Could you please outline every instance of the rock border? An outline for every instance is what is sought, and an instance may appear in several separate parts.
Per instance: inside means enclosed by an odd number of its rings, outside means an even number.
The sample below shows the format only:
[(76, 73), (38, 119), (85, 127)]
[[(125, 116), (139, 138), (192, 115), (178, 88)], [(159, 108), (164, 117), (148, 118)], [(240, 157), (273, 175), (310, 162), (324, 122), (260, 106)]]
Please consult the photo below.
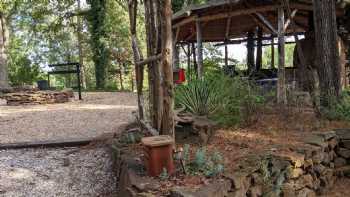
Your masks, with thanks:
[[(322, 194), (332, 188), (337, 178), (343, 176), (350, 176), (350, 129), (340, 129), (323, 133), (314, 133), (304, 139), (300, 146), (281, 151), (279, 150), (269, 150), (257, 155), (250, 155), (244, 160), (240, 161), (240, 168), (234, 174), (225, 174), (219, 179), (211, 184), (194, 191), (188, 188), (178, 187), (173, 188), (170, 192), (170, 197), (249, 197), (269, 196), (302, 197), (311, 197)], [(146, 196), (153, 196), (151, 191), (157, 190), (157, 182), (151, 178), (146, 177), (143, 168), (142, 163), (138, 157), (133, 157), (127, 150), (127, 145), (122, 145), (119, 143), (112, 144), (112, 154), (118, 182), (117, 186), (119, 192), (119, 196), (127, 197)]]

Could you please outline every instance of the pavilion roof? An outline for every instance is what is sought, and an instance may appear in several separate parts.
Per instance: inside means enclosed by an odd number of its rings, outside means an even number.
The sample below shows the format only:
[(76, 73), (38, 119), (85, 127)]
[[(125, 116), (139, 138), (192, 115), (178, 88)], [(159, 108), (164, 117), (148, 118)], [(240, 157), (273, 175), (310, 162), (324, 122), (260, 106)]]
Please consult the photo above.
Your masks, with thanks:
[[(192, 5), (178, 12), (173, 15), (173, 27), (176, 33), (176, 40), (179, 42), (196, 42), (196, 22), (198, 19), (201, 23), (204, 42), (218, 42), (238, 38), (242, 38), (246, 37), (248, 31), (255, 30), (258, 26), (262, 28), (265, 35), (276, 35), (277, 33), (278, 16), (277, 11), (280, 6), (281, 8), (281, 0), (213, 0), (203, 5)], [(309, 18), (309, 13), (312, 13), (313, 9), (312, 0), (290, 0), (290, 7), (296, 26), (296, 32), (301, 33), (308, 30)], [(341, 17), (344, 13), (344, 9), (337, 8), (337, 15)], [(294, 30), (290, 24), (286, 29), (286, 33), (290, 33)], [(285, 19), (286, 21), (290, 20), (288, 15), (285, 13)]]

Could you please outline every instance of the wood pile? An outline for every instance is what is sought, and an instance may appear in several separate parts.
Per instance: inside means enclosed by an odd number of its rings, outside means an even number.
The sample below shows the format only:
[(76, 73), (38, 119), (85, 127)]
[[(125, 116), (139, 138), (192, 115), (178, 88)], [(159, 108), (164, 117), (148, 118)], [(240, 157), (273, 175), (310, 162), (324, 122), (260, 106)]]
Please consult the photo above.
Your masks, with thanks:
[(61, 91), (27, 91), (12, 93), (5, 94), (1, 97), (7, 101), (7, 105), (12, 106), (26, 105), (45, 104), (63, 103), (68, 102), (70, 98), (74, 97), (74, 94), (72, 90), (65, 90)]

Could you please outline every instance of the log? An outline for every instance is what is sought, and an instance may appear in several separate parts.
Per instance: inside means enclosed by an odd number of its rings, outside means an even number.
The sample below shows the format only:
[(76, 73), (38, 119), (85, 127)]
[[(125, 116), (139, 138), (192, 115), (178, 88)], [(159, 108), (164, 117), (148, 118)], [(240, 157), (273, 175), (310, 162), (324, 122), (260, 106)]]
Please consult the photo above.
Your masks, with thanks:
[(0, 150), (12, 149), (16, 149), (35, 148), (56, 148), (61, 147), (59, 148), (68, 147), (75, 147), (84, 146), (89, 144), (95, 140), (95, 138), (80, 138), (80, 139), (60, 140), (43, 141), (29, 142), (8, 143), (0, 144)]

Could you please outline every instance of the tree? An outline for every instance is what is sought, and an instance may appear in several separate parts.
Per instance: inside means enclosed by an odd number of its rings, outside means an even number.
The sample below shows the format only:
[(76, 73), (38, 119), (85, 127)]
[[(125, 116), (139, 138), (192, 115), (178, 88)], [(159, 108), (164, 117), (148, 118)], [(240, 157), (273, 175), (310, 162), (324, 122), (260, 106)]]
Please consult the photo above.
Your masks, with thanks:
[(338, 51), (337, 38), (337, 29), (335, 1), (333, 0), (318, 0), (314, 2), (314, 18), (315, 32), (318, 32), (315, 34), (316, 52), (316, 57), (318, 68), (318, 73), (320, 81), (321, 99), (321, 104), (323, 107), (327, 107), (331, 106), (333, 98), (337, 98), (339, 95), (341, 90), (340, 79), (340, 67)]
[(7, 26), (7, 21), (4, 12), (0, 11), (0, 89), (7, 88), (8, 88), (9, 85), (8, 80), (8, 73), (7, 56), (5, 51), (8, 44), (9, 36)]
[(106, 6), (107, 0), (88, 0), (89, 4), (91, 5), (91, 9), (89, 13), (88, 19), (90, 23), (91, 41), (90, 39), (91, 46), (93, 53), (93, 59), (95, 66), (96, 88), (99, 89), (104, 89), (106, 82), (106, 68), (109, 62), (109, 52), (108, 52), (106, 39), (107, 37), (107, 33), (105, 29), (106, 17)]

